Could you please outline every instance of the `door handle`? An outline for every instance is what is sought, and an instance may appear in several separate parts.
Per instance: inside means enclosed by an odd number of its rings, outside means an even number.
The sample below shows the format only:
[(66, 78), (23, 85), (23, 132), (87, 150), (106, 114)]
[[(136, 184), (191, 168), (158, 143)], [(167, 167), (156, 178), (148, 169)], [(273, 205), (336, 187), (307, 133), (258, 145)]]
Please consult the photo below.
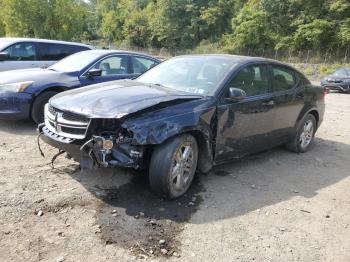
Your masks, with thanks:
[(262, 105), (267, 106), (273, 106), (275, 104), (274, 101), (275, 100), (270, 100), (270, 101), (262, 103)]

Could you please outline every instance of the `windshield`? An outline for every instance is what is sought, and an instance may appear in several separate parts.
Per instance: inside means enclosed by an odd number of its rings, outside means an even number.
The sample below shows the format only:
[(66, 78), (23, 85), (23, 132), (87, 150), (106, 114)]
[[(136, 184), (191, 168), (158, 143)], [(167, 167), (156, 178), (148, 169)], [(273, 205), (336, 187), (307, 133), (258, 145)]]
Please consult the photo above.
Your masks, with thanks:
[(140, 76), (137, 80), (145, 83), (162, 85), (171, 89), (188, 92), (196, 94), (207, 95), (212, 94), (217, 88), (222, 79), (228, 74), (233, 65), (235, 65), (234, 60), (226, 57), (210, 56), (201, 56), (195, 57), (182, 57), (174, 58), (160, 64), (154, 68)]
[(82, 51), (84, 52), (79, 52), (67, 57), (51, 66), (48, 69), (61, 72), (75, 72), (80, 71), (97, 59), (100, 55), (100, 54), (94, 52), (88, 51)]
[(347, 75), (347, 70), (343, 68), (344, 69), (339, 69), (335, 71), (332, 75), (335, 76), (347, 76), (348, 74)]

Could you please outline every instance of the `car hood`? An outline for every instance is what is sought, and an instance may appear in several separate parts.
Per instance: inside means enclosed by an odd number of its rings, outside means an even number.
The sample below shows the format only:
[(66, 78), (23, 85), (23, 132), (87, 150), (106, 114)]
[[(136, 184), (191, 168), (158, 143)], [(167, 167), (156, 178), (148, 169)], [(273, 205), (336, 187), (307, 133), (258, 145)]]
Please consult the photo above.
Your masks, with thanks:
[(61, 110), (84, 115), (90, 118), (121, 118), (129, 114), (134, 113), (139, 111), (161, 103), (177, 100), (190, 100), (202, 98), (204, 96), (198, 95), (194, 95), (179, 91), (169, 89), (155, 85), (146, 84), (131, 80), (118, 80), (116, 81), (108, 82), (64, 92), (57, 95), (50, 99), (50, 105)]
[(343, 81), (350, 80), (350, 76), (338, 76), (330, 75), (326, 77), (325, 76), (325, 80), (330, 82), (339, 81)]
[(35, 68), (33, 69), (14, 70), (8, 71), (0, 72), (0, 84), (8, 84), (21, 82), (28, 81), (36, 81), (48, 79), (54, 79), (57, 77), (61, 75), (61, 73), (54, 71), (46, 69), (39, 68)]

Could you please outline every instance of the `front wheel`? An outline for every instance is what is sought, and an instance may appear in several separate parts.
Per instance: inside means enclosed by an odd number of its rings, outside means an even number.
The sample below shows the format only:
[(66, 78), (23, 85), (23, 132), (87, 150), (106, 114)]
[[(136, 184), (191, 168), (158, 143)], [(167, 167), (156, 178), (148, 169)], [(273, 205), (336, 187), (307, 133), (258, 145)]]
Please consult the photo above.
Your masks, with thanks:
[(294, 152), (299, 153), (303, 153), (307, 151), (310, 147), (313, 141), (315, 133), (317, 128), (316, 124), (316, 120), (314, 116), (311, 114), (307, 114), (304, 118), (300, 123), (295, 136), (293, 140), (289, 143), (287, 144), (287, 148)]
[(173, 138), (163, 144), (157, 146), (152, 154), (149, 171), (150, 186), (156, 193), (167, 198), (173, 199), (182, 196), (189, 188), (193, 180), (197, 168), (198, 154), (198, 146), (194, 137), (188, 134), (179, 136)]
[(31, 117), (34, 122), (38, 124), (44, 122), (44, 108), (45, 104), (49, 101), (50, 98), (57, 94), (57, 92), (53, 91), (46, 91), (39, 95), (34, 101), (32, 105), (31, 113)]

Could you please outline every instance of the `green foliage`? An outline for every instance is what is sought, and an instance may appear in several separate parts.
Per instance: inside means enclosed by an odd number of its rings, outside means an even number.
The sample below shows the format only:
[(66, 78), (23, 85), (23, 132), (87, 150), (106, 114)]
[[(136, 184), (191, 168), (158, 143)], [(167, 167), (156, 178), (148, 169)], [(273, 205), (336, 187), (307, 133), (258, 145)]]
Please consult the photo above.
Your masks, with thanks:
[(311, 49), (323, 51), (330, 47), (333, 41), (332, 41), (335, 37), (333, 29), (334, 23), (333, 22), (321, 19), (315, 19), (310, 23), (299, 26), (294, 36), (294, 42), (295, 48), (299, 50), (302, 49)]
[(226, 52), (243, 54), (276, 56), (281, 53), (308, 53), (310, 49), (312, 54), (322, 58), (323, 54), (327, 54), (332, 50), (342, 54), (345, 58), (350, 56), (350, 0), (210, 0), (53, 0), (0, 0), (0, 35), (37, 37), (70, 40), (86, 40), (93, 41), (97, 39), (113, 44), (146, 48), (164, 48), (174, 51), (191, 49), (197, 52)]
[(89, 15), (87, 5), (83, 0), (2, 0), (2, 13), (1, 20), (5, 27), (5, 32), (7, 36), (21, 36), (51, 38), (66, 40), (72, 40), (79, 39), (80, 35), (88, 34), (88, 30), (86, 21)]
[(269, 27), (268, 13), (262, 10), (258, 10), (253, 6), (246, 5), (232, 21), (232, 28), (233, 32), (231, 34), (227, 35), (225, 41), (227, 50), (235, 53), (246, 52), (254, 54), (260, 52), (265, 49), (271, 47), (273, 44), (272, 34)]

